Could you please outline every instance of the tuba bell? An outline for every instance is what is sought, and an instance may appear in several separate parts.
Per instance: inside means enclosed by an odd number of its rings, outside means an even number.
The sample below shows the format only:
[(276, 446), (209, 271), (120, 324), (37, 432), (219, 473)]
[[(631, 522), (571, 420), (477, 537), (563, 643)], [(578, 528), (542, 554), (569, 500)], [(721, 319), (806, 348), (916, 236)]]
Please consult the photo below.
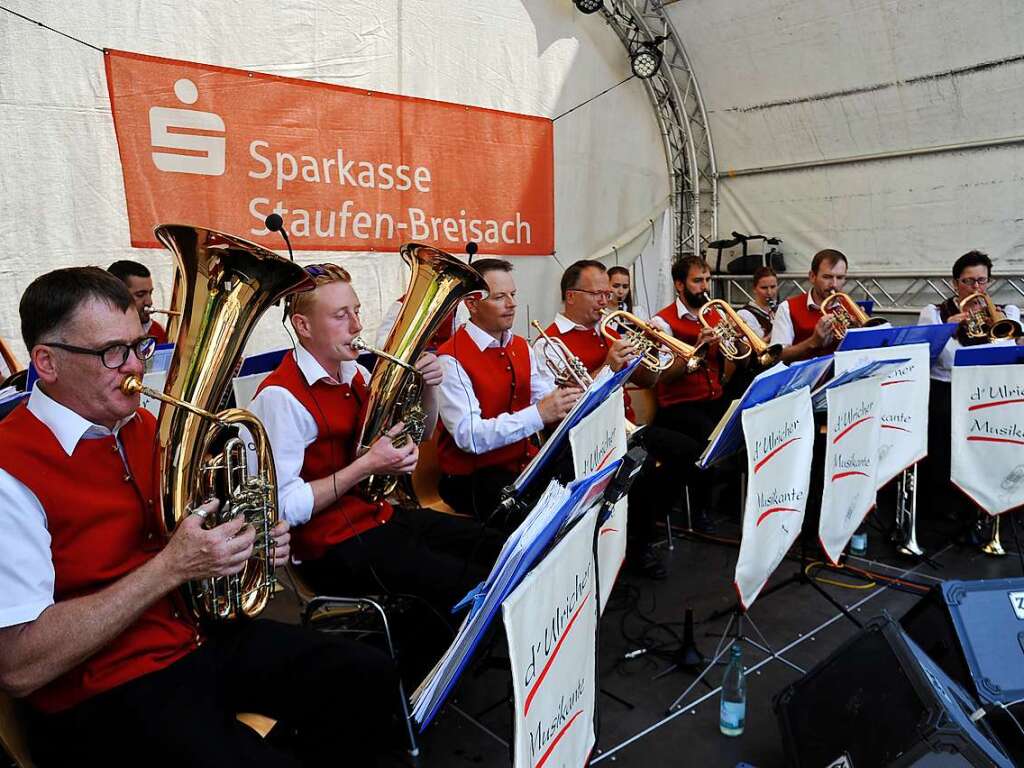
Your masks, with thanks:
[(965, 346), (973, 344), (988, 343), (1008, 339), (1016, 339), (1024, 333), (1021, 324), (1006, 317), (996, 306), (989, 295), (983, 292), (974, 292), (958, 303), (959, 312), (967, 315), (958, 328), (958, 340)]
[(753, 355), (760, 366), (766, 368), (775, 364), (781, 358), (782, 344), (769, 345), (749, 326), (725, 300), (708, 298), (698, 311), (698, 318), (703, 327), (711, 329), (717, 337), (722, 354), (734, 362), (748, 358)]
[[(369, 394), (358, 432), (356, 455), (362, 454), (379, 438), (400, 422), (404, 422), (404, 431), (392, 440), (399, 445), (410, 438), (419, 444), (425, 432), (425, 415), (421, 406), (422, 379), (414, 364), (443, 321), (464, 298), (487, 295), (487, 283), (476, 270), (446, 252), (424, 245), (411, 243), (401, 246), (401, 255), (413, 271), (401, 309), (382, 350), (375, 350), (362, 341), (352, 343), (354, 347), (376, 352), (379, 356), (368, 386)], [(392, 475), (372, 475), (360, 484), (359, 491), (366, 499), (376, 502), (389, 496), (397, 487), (398, 478)]]
[[(631, 313), (621, 310), (610, 311), (602, 310), (602, 318), (599, 324), (599, 332), (612, 342), (620, 337), (613, 330), (612, 326), (616, 326), (620, 335), (628, 340), (641, 357), (641, 364), (653, 372), (661, 372), (670, 368), (676, 358), (685, 361), (687, 372), (693, 373), (704, 364), (706, 351), (703, 345), (691, 346), (645, 322)], [(663, 360), (659, 350), (665, 350), (671, 356)]]
[(821, 309), (823, 314), (832, 318), (833, 326), (833, 336), (836, 341), (842, 341), (850, 328), (874, 327), (885, 324), (887, 321), (883, 318), (870, 316), (847, 294), (834, 291), (822, 302)]
[[(271, 448), (262, 424), (249, 412), (238, 408), (216, 411), (225, 396), (250, 333), (264, 311), (288, 293), (312, 289), (314, 283), (302, 267), (248, 241), (213, 230), (183, 225), (162, 225), (154, 230), (157, 237), (175, 256), (178, 274), (175, 308), (181, 312), (164, 393), (144, 387), (137, 377), (128, 376), (120, 387), (127, 393), (143, 393), (162, 401), (157, 421), (156, 454), (160, 476), (161, 524), (167, 537), (197, 507), (215, 496), (223, 500), (220, 512), (203, 523), (208, 528), (243, 515), (256, 532), (253, 555), (238, 575), (191, 581), (184, 589), (196, 618), (224, 620), (258, 615), (269, 601), (275, 586), (271, 530), (278, 520), (277, 483)], [(236, 426), (246, 426), (252, 438), (256, 470), (248, 473), (248, 447), (233, 433)]]

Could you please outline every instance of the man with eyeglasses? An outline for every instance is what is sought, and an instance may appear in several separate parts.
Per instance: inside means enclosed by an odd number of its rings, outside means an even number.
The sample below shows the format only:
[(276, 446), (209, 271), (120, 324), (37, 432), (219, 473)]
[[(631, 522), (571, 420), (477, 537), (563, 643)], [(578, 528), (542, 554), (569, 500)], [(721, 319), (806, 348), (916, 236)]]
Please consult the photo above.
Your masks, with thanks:
[[(156, 420), (119, 387), (127, 375), (140, 376), (155, 343), (144, 335), (132, 298), (121, 281), (98, 267), (59, 269), (31, 282), (20, 303), (22, 333), (39, 378), (30, 398), (0, 424), (0, 668), (0, 687), (15, 697), (27, 697), (33, 714), (34, 756), (42, 765), (263, 766), (326, 765), (337, 757), (332, 745), (341, 737), (369, 760), (394, 711), (395, 672), (389, 658), (367, 646), (337, 640), (297, 627), (263, 620), (226, 625), (209, 634), (195, 620), (179, 588), (193, 580), (238, 573), (251, 555), (255, 533), (242, 517), (206, 530), (202, 520), (220, 506), (216, 499), (199, 506), (166, 541), (159, 531), (159, 478), (155, 464)], [(234, 719), (241, 711), (256, 711), (278, 720), (283, 733), (299, 732), (295, 753), (278, 749), (275, 734), (263, 741)], [(291, 543), (284, 521), (273, 528), (276, 566), (285, 564)], [(338, 690), (358, 690), (359, 697), (337, 696)]]
[[(949, 508), (949, 498), (960, 499), (960, 494), (948, 495), (951, 489), (950, 474), (951, 457), (950, 453), (951, 373), (956, 351), (962, 347), (958, 334), (954, 334), (933, 363), (931, 369), (931, 387), (929, 401), (929, 449), (927, 459), (922, 463), (923, 487), (930, 490), (935, 508)], [(972, 249), (958, 258), (953, 264), (951, 285), (954, 295), (941, 303), (926, 306), (920, 314), (917, 324), (962, 323), (967, 316), (959, 310), (960, 302), (975, 293), (987, 293), (991, 280), (992, 262), (986, 254)], [(1008, 319), (1020, 322), (1020, 309), (1012, 304), (998, 307)], [(961, 516), (966, 516), (965, 523), (974, 523), (974, 517), (969, 507), (965, 507)], [(987, 541), (983, 532), (977, 532), (982, 542)], [(1013, 343), (1008, 340), (1000, 343)]]
[(578, 387), (558, 387), (525, 339), (512, 333), (518, 301), (510, 262), (487, 257), (472, 264), (486, 280), (489, 296), (464, 300), (471, 319), (437, 350), (445, 374), (439, 390), (441, 423), (438, 436), (438, 458), (442, 475), (438, 489), (443, 500), (458, 512), (508, 531), (518, 522), (497, 513), (503, 489), (519, 475), (538, 450), (532, 437), (546, 426), (557, 424), (570, 410), (582, 392)]

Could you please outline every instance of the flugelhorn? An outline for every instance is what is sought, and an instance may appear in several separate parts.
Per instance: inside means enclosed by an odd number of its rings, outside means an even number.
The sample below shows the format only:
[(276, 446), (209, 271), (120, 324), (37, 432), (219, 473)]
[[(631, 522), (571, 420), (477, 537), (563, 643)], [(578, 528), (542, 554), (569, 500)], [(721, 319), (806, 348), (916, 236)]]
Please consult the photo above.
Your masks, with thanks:
[(737, 313), (725, 300), (708, 298), (698, 311), (698, 317), (703, 327), (710, 329), (717, 337), (722, 354), (734, 362), (746, 359), (753, 354), (759, 365), (765, 368), (772, 366), (781, 358), (782, 344), (768, 345), (761, 336), (748, 326)]
[(834, 340), (839, 341), (845, 338), (849, 328), (875, 327), (886, 323), (885, 318), (871, 317), (847, 294), (834, 291), (821, 303), (821, 310), (824, 315), (831, 317)]
[[(242, 516), (257, 533), (253, 554), (239, 574), (192, 581), (185, 588), (193, 611), (200, 619), (226, 619), (257, 616), (267, 604), (275, 588), (272, 529), (278, 520), (277, 480), (271, 448), (262, 425), (250, 412), (238, 408), (216, 411), (229, 387), (247, 339), (264, 311), (287, 294), (313, 288), (313, 282), (302, 267), (258, 245), (229, 234), (191, 226), (167, 225), (156, 228), (155, 235), (175, 255), (181, 288), (175, 303), (183, 311), (163, 393), (145, 389), (136, 377), (129, 377), (120, 385), (126, 393), (142, 392), (163, 402), (158, 415), (155, 456), (159, 470), (162, 527), (167, 536), (200, 505), (216, 496), (223, 501), (219, 512), (205, 521), (209, 527)], [(245, 444), (231, 433), (236, 425), (246, 426), (253, 439), (256, 469), (249, 475)]]
[(155, 314), (162, 314), (173, 317), (180, 317), (182, 313), (178, 310), (155, 308), (150, 308), (147, 311), (149, 315)]
[[(1022, 334), (1021, 324), (1006, 317), (995, 305), (988, 294), (983, 292), (974, 292), (958, 303), (959, 312), (966, 314), (958, 330), (961, 343), (967, 345), (1019, 338)], [(971, 304), (978, 304), (979, 306), (972, 308)]]
[[(662, 372), (671, 367), (675, 358), (685, 361), (687, 372), (695, 372), (705, 361), (706, 348), (702, 345), (691, 346), (645, 322), (631, 313), (621, 310), (610, 311), (602, 310), (602, 318), (599, 325), (599, 332), (610, 341), (616, 341), (620, 336), (626, 339), (636, 350), (641, 359), (641, 364), (653, 372)], [(663, 360), (658, 350), (664, 350), (672, 355)], [(613, 332), (612, 325), (618, 326), (618, 330)]]
[(538, 321), (532, 321), (532, 325), (537, 330), (544, 342), (542, 353), (544, 358), (545, 365), (552, 374), (557, 385), (562, 387), (573, 386), (586, 390), (592, 382), (592, 378), (580, 359), (574, 355), (561, 338), (548, 336)]

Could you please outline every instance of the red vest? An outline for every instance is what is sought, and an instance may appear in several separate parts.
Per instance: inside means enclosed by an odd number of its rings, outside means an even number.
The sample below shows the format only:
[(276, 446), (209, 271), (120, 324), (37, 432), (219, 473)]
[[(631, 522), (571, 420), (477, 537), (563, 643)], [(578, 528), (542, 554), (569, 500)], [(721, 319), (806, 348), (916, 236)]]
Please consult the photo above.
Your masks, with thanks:
[[(719, 351), (716, 345), (707, 353), (705, 365), (692, 373), (685, 374), (670, 383), (659, 382), (656, 387), (656, 394), (659, 407), (666, 407), (685, 402), (718, 400), (722, 395), (721, 375), (722, 359)], [(688, 317), (679, 318), (675, 301), (657, 313), (670, 327), (674, 337), (690, 345), (696, 345), (702, 327), (699, 322)]]
[(168, 342), (168, 338), (167, 333), (163, 326), (155, 320), (152, 320), (149, 328), (148, 335), (154, 337), (158, 345), (165, 344)]
[[(282, 387), (294, 396), (316, 422), (317, 438), (306, 448), (299, 476), (307, 482), (322, 478), (351, 463), (362, 409), (367, 399), (367, 388), (360, 375), (353, 377), (352, 384), (332, 385), (322, 380), (309, 385), (298, 366), (294, 354), (286, 354), (276, 370), (263, 381), (257, 391), (273, 386)], [(384, 523), (391, 518), (394, 509), (386, 502), (371, 503), (362, 498), (353, 488), (333, 504), (314, 514), (308, 522), (292, 529), (291, 551), (298, 560), (313, 560), (322, 557), (330, 547)]]
[[(593, 375), (604, 363), (607, 356), (609, 344), (597, 329), (582, 330), (575, 327), (564, 333), (560, 331), (556, 323), (552, 323), (545, 331), (548, 336), (561, 338), (569, 349), (583, 364), (586, 369)], [(631, 406), (631, 401), (628, 393), (623, 390), (626, 418), (631, 421), (635, 421), (635, 415)]]
[[(529, 406), (531, 399), (531, 372), (529, 348), (525, 339), (514, 335), (508, 347), (492, 347), (481, 351), (466, 329), (462, 327), (438, 351), (438, 355), (450, 355), (459, 362), (469, 378), (469, 384), (479, 403), (482, 419), (494, 418), (503, 413), (517, 412)], [(468, 475), (481, 468), (497, 467), (512, 472), (520, 472), (538, 451), (536, 445), (527, 438), (482, 454), (472, 454), (461, 450), (443, 425), (438, 424), (438, 459), (442, 473), (450, 475)]]
[[(794, 344), (799, 343), (811, 337), (818, 322), (824, 314), (819, 308), (811, 308), (808, 304), (808, 294), (799, 294), (786, 300), (794, 332)], [(837, 342), (833, 342), (816, 350), (804, 355), (802, 359), (809, 359), (813, 357), (822, 356), (834, 352), (838, 346)]]
[[(146, 563), (164, 546), (158, 527), (158, 487), (155, 456), (156, 429), (154, 417), (142, 408), (118, 433), (131, 473), (127, 475), (113, 436), (80, 440), (69, 458), (50, 429), (22, 404), (0, 424), (0, 467), (33, 491), (45, 511), (55, 577), (54, 600), (58, 602), (98, 592)], [(37, 709), (51, 713), (65, 710), (97, 694), (168, 666), (196, 648), (202, 640), (177, 590), (155, 601), (125, 631), (82, 663), (35, 692), (29, 699)]]

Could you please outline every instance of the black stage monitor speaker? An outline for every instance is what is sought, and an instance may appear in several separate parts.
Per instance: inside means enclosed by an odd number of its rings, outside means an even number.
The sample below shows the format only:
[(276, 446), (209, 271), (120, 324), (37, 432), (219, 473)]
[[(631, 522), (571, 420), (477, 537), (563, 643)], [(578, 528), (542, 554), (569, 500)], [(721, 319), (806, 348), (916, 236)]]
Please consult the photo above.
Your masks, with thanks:
[(868, 625), (776, 698), (775, 709), (789, 762), (798, 768), (966, 768), (976, 766), (1009, 768), (1013, 765), (985, 723), (974, 724), (969, 717), (978, 707), (969, 694), (949, 677), (910, 640), (895, 621), (886, 615)]

